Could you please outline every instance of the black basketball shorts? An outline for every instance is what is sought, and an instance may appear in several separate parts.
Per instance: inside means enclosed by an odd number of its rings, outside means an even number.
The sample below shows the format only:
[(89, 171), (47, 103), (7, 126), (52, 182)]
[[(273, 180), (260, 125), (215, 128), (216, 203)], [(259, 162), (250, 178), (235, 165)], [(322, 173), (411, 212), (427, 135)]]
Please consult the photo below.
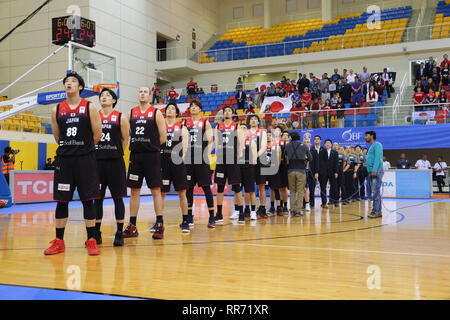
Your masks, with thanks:
[(209, 164), (185, 164), (187, 176), (187, 180), (189, 188), (193, 188), (196, 184), (200, 187), (211, 186), (212, 182), (212, 172)]
[(280, 167), (279, 171), (280, 179), (280, 186), (281, 188), (285, 188), (288, 187), (288, 168), (286, 164), (282, 164)]
[(142, 188), (143, 180), (145, 178), (147, 185), (150, 189), (156, 188), (160, 188), (162, 185), (161, 158), (160, 152), (133, 153), (133, 151), (130, 155), (130, 160), (127, 181), (127, 186), (131, 188), (138, 189)]
[(87, 201), (100, 198), (100, 190), (98, 172), (97, 163), (94, 152), (89, 154), (80, 156), (57, 156), (55, 165), (54, 180), (54, 201), (69, 202), (73, 200), (73, 195), (76, 188), (77, 190), (81, 201)]
[(162, 183), (161, 192), (166, 193), (170, 192), (170, 186), (172, 182), (175, 190), (175, 191), (179, 191), (186, 190), (188, 186), (187, 179), (187, 174), (185, 165), (181, 164), (177, 165), (172, 162), (172, 160), (166, 157), (162, 157), (161, 167), (162, 169)]
[(98, 170), (99, 174), (100, 184), (100, 196), (102, 199), (105, 197), (106, 189), (109, 188), (111, 195), (114, 199), (119, 199), (127, 196), (127, 192), (126, 169), (125, 164), (123, 158), (109, 159), (97, 159)]
[(214, 182), (219, 185), (226, 185), (228, 179), (228, 184), (231, 185), (240, 185), (241, 183), (241, 177), (240, 166), (236, 164), (232, 165), (228, 164), (217, 164), (216, 167), (215, 173)]
[(255, 191), (255, 166), (253, 165), (241, 165), (240, 167), (241, 173), (241, 177), (242, 185), (244, 189), (245, 193), (254, 193)]

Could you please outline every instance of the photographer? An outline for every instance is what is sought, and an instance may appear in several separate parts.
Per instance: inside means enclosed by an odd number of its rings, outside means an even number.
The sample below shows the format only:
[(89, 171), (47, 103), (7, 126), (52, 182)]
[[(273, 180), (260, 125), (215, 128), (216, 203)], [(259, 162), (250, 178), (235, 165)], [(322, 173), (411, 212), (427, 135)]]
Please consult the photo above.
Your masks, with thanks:
[(15, 159), (15, 155), (21, 151), (19, 150), (14, 150), (10, 147), (6, 147), (4, 150), (4, 153), (1, 160), (2, 162), (2, 173), (3, 173), (8, 184), (9, 186), (9, 175), (12, 170), (14, 170)]

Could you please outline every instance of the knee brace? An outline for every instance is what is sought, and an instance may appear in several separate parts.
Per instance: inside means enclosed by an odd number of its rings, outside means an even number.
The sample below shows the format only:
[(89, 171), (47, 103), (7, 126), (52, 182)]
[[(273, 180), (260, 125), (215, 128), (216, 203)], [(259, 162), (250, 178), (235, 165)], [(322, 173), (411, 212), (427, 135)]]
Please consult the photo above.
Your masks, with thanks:
[(240, 193), (242, 190), (241, 186), (239, 185), (232, 185), (232, 191), (235, 193)]
[(96, 215), (96, 220), (102, 220), (103, 216), (103, 199), (96, 199), (95, 201), (94, 199), (94, 204)]
[(188, 188), (186, 194), (187, 199), (188, 203), (188, 208), (192, 208), (193, 206), (193, 194), (194, 188)]
[(224, 193), (225, 185), (217, 185), (217, 193)]
[(125, 214), (125, 208), (124, 203), (122, 198), (118, 198), (120, 199), (114, 199), (115, 211), (115, 215), (116, 221), (123, 220), (124, 220)]
[(214, 206), (214, 202), (213, 197), (210, 186), (204, 186), (202, 188), (204, 192), (208, 208), (213, 208)]
[(94, 205), (92, 200), (88, 201), (84, 201), (82, 202), (83, 206), (83, 211), (84, 219), (87, 220), (95, 220), (96, 218), (96, 214), (94, 209)]
[(58, 202), (57, 205), (55, 212), (55, 218), (58, 219), (63, 219), (68, 218), (68, 211), (69, 203), (67, 202)]

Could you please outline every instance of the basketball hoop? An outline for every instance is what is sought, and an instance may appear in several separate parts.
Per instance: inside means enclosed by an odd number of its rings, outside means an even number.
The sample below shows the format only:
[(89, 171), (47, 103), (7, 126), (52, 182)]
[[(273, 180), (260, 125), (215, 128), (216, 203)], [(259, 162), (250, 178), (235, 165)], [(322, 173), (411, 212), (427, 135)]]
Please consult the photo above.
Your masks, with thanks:
[(118, 88), (119, 86), (118, 84), (106, 83), (105, 84), (101, 84), (95, 85), (94, 84), (93, 91), (100, 93), (103, 89), (107, 88), (108, 89), (114, 90)]

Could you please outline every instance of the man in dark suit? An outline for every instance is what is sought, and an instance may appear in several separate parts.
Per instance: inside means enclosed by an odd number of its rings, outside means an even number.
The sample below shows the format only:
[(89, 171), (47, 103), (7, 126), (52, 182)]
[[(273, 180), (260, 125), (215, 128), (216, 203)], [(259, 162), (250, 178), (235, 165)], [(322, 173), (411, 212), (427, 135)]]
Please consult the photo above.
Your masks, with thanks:
[(430, 56), (428, 61), (425, 64), (425, 74), (427, 77), (427, 78), (431, 76), (434, 62), (434, 58)]
[(329, 138), (325, 142), (326, 149), (320, 151), (319, 156), (319, 180), (321, 188), (322, 208), (328, 208), (327, 203), (326, 189), (328, 180), (330, 183), (330, 191), (329, 198), (330, 196), (329, 204), (332, 205), (338, 206), (337, 184), (338, 174), (338, 153), (334, 150), (332, 150), (332, 142)]
[(236, 95), (237, 104), (237, 108), (238, 110), (240, 109), (245, 110), (246, 93), (244, 92), (242, 87), (240, 87), (239, 90)]
[(321, 145), (322, 140), (320, 136), (314, 136), (314, 146), (311, 147), (310, 151), (312, 156), (312, 160), (309, 164), (309, 168), (310, 170), (309, 175), (307, 178), (307, 185), (309, 190), (310, 198), (310, 208), (314, 210), (315, 204), (315, 193), (316, 181), (319, 180), (319, 155), (320, 151), (325, 150)]
[(421, 80), (423, 75), (427, 75), (426, 74), (425, 64), (421, 62), (420, 67), (416, 72), (415, 78), (417, 82), (417, 80)]

